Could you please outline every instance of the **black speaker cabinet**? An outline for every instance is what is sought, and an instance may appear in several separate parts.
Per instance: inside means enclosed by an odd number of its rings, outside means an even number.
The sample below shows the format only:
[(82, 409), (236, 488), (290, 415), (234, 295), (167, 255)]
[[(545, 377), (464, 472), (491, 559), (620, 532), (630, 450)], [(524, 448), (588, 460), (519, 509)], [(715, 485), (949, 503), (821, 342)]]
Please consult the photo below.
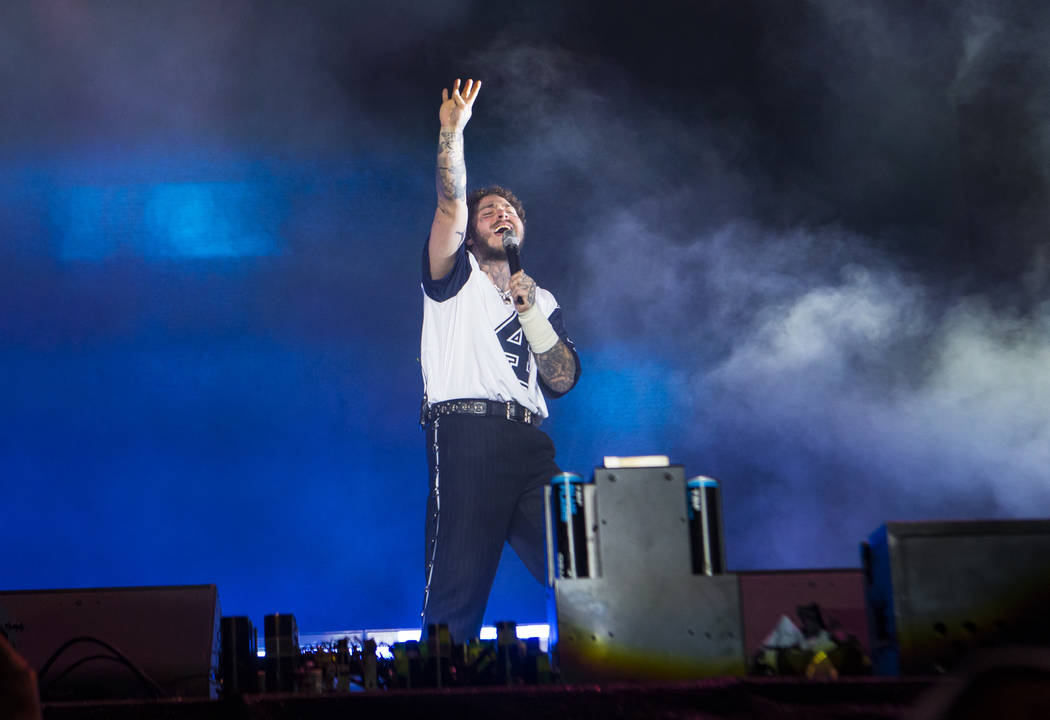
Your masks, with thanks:
[(953, 669), (962, 657), (977, 648), (994, 646), (1050, 644), (1050, 520), (889, 523), (877, 529), (861, 548), (865, 576), (872, 658), (878, 675), (934, 674)]
[[(79, 637), (96, 638), (115, 648), (170, 696), (215, 698), (218, 687), (220, 609), (215, 585), (186, 586), (0, 591), (0, 623), (18, 652), (38, 671), (67, 642)], [(151, 698), (147, 684), (103, 646), (91, 641), (80, 641), (65, 649), (40, 681), (46, 699)]]
[(222, 684), (222, 693), (225, 698), (241, 694), (259, 691), (256, 668), (258, 643), (257, 632), (250, 619), (243, 616), (221, 617), (221, 651), (220, 655)]
[[(745, 670), (739, 587), (736, 575), (693, 575), (686, 488), (682, 466), (667, 467), (594, 470), (593, 515), (587, 518), (597, 546), (596, 570), (588, 577), (558, 577), (558, 569), (551, 566), (550, 611), (553, 650), (564, 682), (615, 680), (676, 679), (743, 674)], [(553, 525), (548, 503), (548, 529)]]

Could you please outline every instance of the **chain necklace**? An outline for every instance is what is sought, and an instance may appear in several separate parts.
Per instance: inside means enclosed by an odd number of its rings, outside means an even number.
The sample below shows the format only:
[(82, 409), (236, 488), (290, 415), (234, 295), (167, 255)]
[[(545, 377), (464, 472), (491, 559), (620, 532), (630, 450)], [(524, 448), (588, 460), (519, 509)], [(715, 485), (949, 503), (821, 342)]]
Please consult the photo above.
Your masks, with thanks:
[(513, 304), (513, 299), (509, 290), (502, 289), (496, 281), (496, 278), (487, 268), (483, 267), (483, 271), (488, 275), (490, 281), (505, 304)]

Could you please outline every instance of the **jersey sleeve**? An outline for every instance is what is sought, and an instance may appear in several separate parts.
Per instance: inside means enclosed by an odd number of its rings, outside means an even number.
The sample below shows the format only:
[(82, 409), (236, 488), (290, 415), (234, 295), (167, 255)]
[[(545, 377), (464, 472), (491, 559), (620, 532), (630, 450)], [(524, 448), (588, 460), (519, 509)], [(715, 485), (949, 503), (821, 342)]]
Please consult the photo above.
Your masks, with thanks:
[(422, 286), (425, 293), (428, 297), (437, 302), (443, 302), (455, 296), (461, 290), (468, 280), (471, 270), (465, 245), (461, 243), (455, 254), (453, 268), (443, 277), (435, 280), (431, 278), (430, 271), (429, 246), (429, 234), (424, 242), (422, 256)]
[(542, 376), (539, 376), (539, 381), (544, 393), (553, 398), (561, 397), (575, 386), (581, 374), (581, 363), (573, 341), (569, 337), (565, 328), (563, 316), (561, 308), (555, 304), (553, 311), (548, 315), (548, 319), (559, 338), (561, 339), (572, 354), (575, 364), (575, 370), (572, 385), (564, 391), (556, 391), (549, 387), (543, 380)]

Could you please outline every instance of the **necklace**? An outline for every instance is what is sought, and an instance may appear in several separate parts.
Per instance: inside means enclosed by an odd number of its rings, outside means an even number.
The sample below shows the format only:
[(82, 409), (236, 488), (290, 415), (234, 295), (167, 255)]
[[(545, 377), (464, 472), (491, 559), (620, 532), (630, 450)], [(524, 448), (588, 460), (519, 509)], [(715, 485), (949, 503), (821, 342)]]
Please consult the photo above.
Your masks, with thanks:
[(487, 267), (483, 267), (484, 272), (488, 275), (490, 281), (505, 304), (512, 304), (513, 300), (510, 292), (501, 288), (500, 285), (499, 280), (506, 280), (507, 275), (503, 275)]

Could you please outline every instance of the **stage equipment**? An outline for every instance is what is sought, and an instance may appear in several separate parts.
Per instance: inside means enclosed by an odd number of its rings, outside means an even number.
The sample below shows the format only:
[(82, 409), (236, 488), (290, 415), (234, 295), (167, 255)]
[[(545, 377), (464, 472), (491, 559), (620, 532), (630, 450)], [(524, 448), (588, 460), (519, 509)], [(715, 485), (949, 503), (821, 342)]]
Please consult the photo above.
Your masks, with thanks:
[[(597, 468), (594, 472), (594, 519), (589, 528), (595, 537), (595, 554), (601, 571), (586, 577), (564, 578), (556, 564), (557, 547), (548, 550), (549, 604), (552, 649), (563, 681), (673, 679), (708, 676), (742, 675), (745, 671), (739, 592), (736, 575), (694, 575), (690, 546), (686, 485), (682, 466), (642, 468)], [(555, 541), (551, 496), (548, 488), (547, 517), (548, 541)]]
[(598, 577), (601, 573), (597, 553), (595, 496), (593, 483), (583, 481), (580, 475), (570, 473), (561, 473), (552, 478), (549, 491), (546, 495), (549, 511), (553, 518), (552, 524), (547, 525), (548, 535), (546, 544), (548, 556), (548, 585), (556, 578)]
[(933, 674), (953, 669), (962, 657), (974, 649), (987, 646), (1050, 644), (1050, 520), (1018, 520), (1010, 521), (976, 521), (888, 523), (875, 530), (860, 549), (866, 578), (872, 660), (877, 673), (882, 675)]
[(704, 476), (697, 476), (687, 481), (687, 507), (693, 574), (716, 575), (726, 571), (720, 488), (717, 480)]
[(157, 695), (216, 698), (218, 689), (220, 609), (215, 585), (0, 591), (0, 621), (18, 651), (38, 673), (44, 700), (73, 700), (153, 697)]
[(249, 618), (240, 616), (221, 618), (221, 680), (222, 696), (229, 697), (245, 693), (258, 692), (257, 671), (258, 658), (257, 653), (257, 632)]
[[(446, 688), (494, 685), (514, 686), (548, 684), (553, 680), (548, 654), (541, 651), (538, 638), (518, 639), (514, 622), (498, 622), (496, 639), (482, 641), (474, 639), (469, 643), (456, 643), (448, 635), (447, 627), (442, 624), (428, 626), (428, 642), (411, 641), (395, 643), (391, 648), (394, 659), (377, 661), (382, 688)], [(435, 637), (444, 639), (435, 642), (430, 640)]]
[(301, 658), (297, 625), (294, 615), (275, 613), (264, 617), (264, 627), (266, 658), (265, 690), (271, 692), (293, 692), (299, 689), (300, 680)]

